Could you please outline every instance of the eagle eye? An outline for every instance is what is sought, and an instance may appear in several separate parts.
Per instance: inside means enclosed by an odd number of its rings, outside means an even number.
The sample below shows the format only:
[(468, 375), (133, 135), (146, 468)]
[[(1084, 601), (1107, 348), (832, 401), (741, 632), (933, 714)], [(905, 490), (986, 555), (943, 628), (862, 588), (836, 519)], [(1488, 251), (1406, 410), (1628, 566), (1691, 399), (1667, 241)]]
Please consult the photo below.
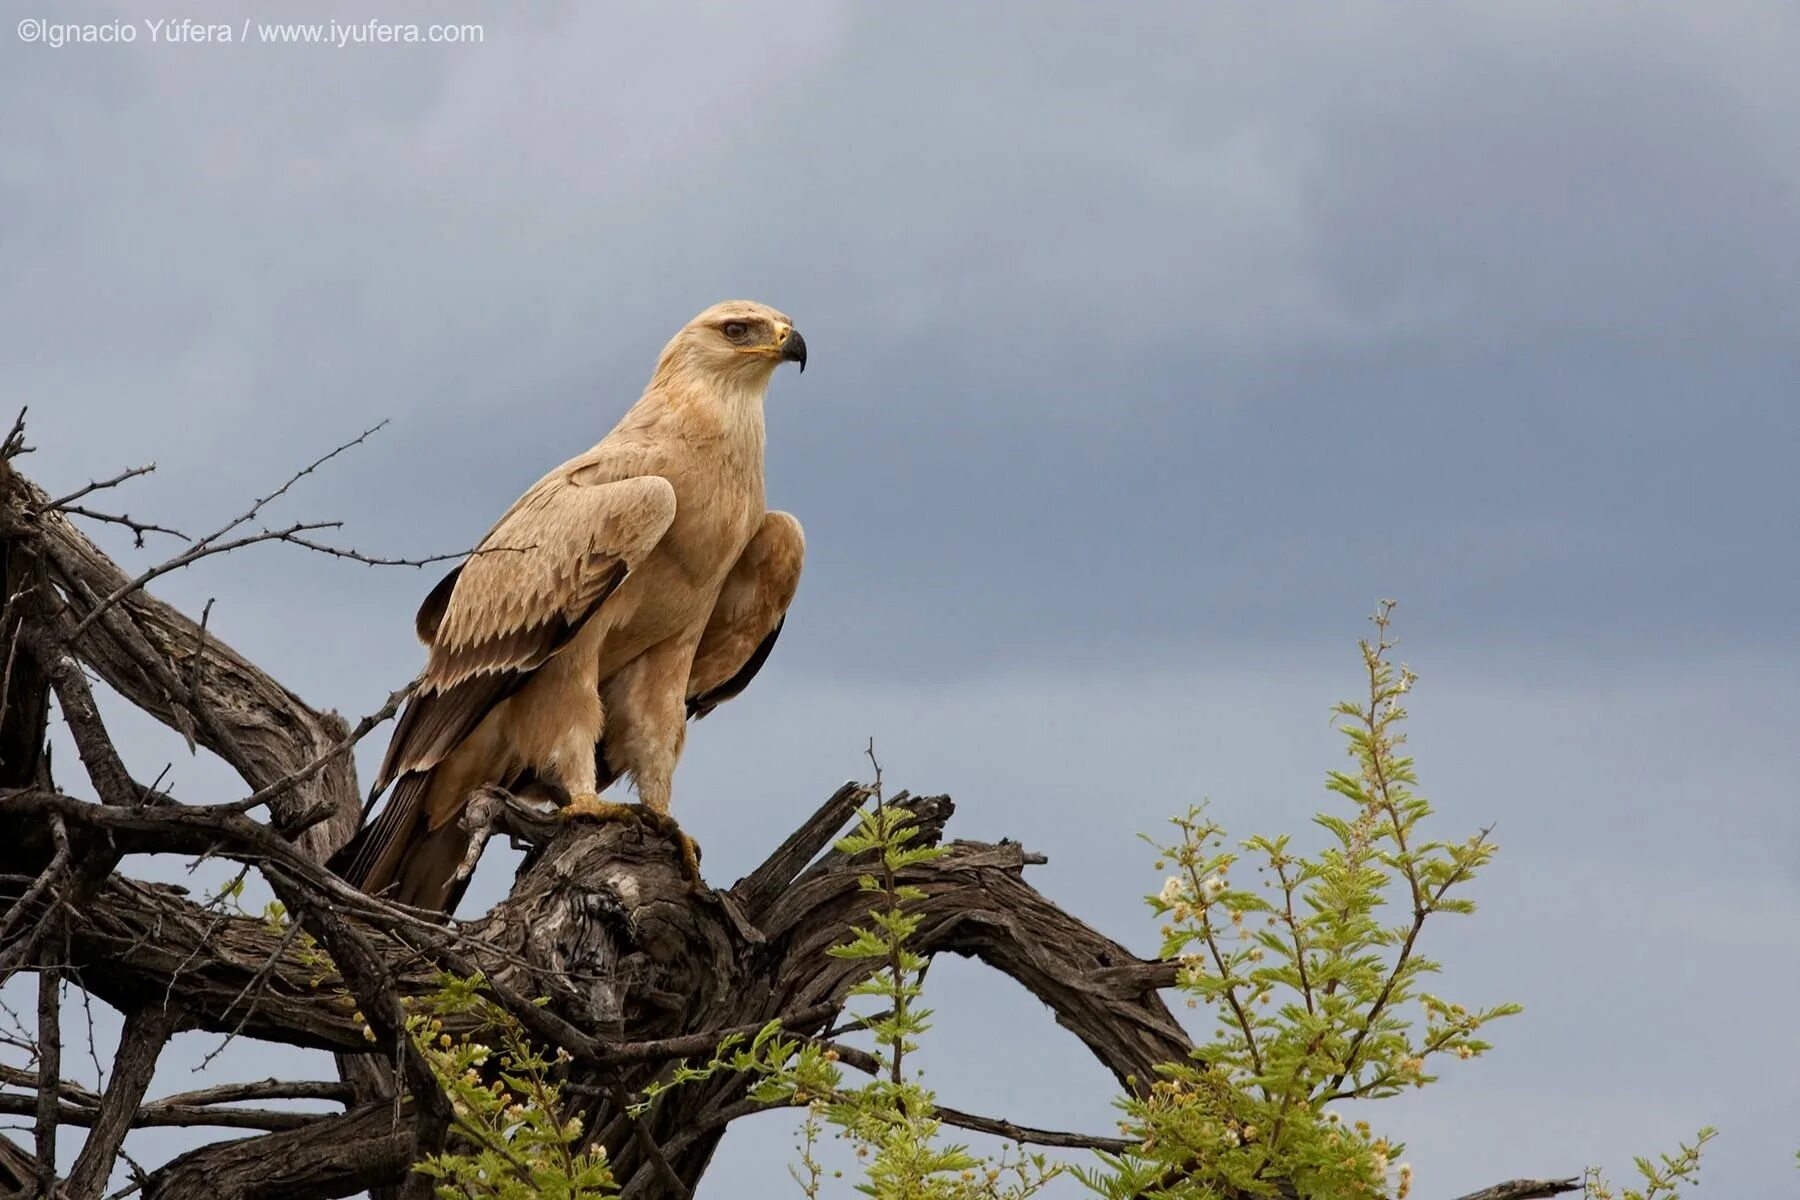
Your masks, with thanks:
[(748, 334), (749, 330), (747, 323), (742, 321), (727, 321), (721, 327), (721, 332), (729, 339), (733, 341), (743, 341)]

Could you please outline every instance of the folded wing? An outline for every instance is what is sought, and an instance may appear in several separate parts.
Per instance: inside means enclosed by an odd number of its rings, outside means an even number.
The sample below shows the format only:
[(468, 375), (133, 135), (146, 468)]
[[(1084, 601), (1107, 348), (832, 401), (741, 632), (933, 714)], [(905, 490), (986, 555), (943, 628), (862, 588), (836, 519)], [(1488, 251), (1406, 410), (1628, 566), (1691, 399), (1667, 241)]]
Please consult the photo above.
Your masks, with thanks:
[[(513, 506), (472, 554), (433, 590), (419, 611), (416, 630), (430, 648), (427, 664), (395, 730), (375, 783), (377, 794), (398, 780), (402, 782), (383, 814), (347, 850), (346, 878), (365, 886), (390, 873), (414, 833), (425, 788), (417, 781), (451, 754), (493, 708), (517, 690), (570, 640), (667, 532), (675, 514), (675, 494), (667, 480), (654, 475), (591, 483), (592, 470), (560, 469), (538, 483)], [(431, 813), (432, 828), (451, 814)]]
[(703, 635), (690, 672), (687, 709), (690, 717), (699, 719), (744, 690), (765, 663), (779, 635), (799, 581), (804, 559), (804, 536), (799, 522), (788, 513), (770, 512), (738, 560), (726, 580)]

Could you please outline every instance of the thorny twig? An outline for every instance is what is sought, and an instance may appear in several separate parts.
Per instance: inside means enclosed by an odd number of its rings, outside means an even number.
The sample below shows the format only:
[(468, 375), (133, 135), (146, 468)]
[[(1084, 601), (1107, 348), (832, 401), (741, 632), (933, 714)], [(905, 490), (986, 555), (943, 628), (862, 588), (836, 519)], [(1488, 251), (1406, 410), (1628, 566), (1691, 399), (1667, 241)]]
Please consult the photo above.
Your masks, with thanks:
[(91, 480), (88, 484), (43, 505), (38, 512), (57, 511), (70, 511), (69, 505), (95, 492), (115, 487), (131, 479), (156, 471), (156, 463), (150, 463), (142, 466), (126, 469), (105, 480)]
[(284, 495), (298, 482), (337, 456), (362, 443), (388, 423), (385, 419), (354, 438), (337, 446), (299, 470), (273, 491), (256, 499), (248, 509), (213, 532), (199, 539), (181, 553), (142, 572), (101, 600), (97, 606), (84, 617), (73, 632), (71, 640), (77, 640), (102, 613), (155, 578), (186, 566), (206, 556), (222, 553), (261, 541), (280, 540), (317, 529), (341, 527), (341, 522), (298, 523), (283, 530), (273, 531), (222, 541), (235, 530), (255, 519), (268, 504)]
[(75, 505), (63, 504), (55, 510), (66, 515), (77, 516), (103, 523), (119, 525), (127, 528), (132, 532), (135, 548), (145, 547), (145, 535), (151, 532), (174, 537), (183, 541), (190, 541), (189, 536), (176, 529), (138, 520), (127, 514), (111, 514)]
[[(430, 565), (467, 558), (478, 551), (468, 550), (430, 555), (416, 558), (391, 558), (368, 555), (350, 548), (336, 547), (297, 536), (288, 536), (281, 539), (297, 546), (323, 554), (373, 566), (421, 568)], [(485, 553), (495, 549), (513, 549), (509, 548), (484, 548), (478, 552)]]
[(281, 940), (265, 959), (257, 971), (226, 1007), (225, 1015), (242, 1002), (245, 1006), (236, 1027), (193, 1068), (195, 1074), (205, 1069), (239, 1036), (256, 1009), (257, 1004), (275, 968), (301, 933), (303, 928), (297, 920), (289, 920)]

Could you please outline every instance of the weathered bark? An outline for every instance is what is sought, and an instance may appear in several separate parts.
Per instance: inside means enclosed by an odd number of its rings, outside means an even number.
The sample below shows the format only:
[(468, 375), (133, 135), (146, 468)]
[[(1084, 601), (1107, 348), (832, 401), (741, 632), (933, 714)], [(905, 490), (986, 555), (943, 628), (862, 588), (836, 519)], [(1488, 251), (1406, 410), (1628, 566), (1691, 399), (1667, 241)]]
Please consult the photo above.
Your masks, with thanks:
[(353, 1195), (403, 1176), (414, 1159), (409, 1114), (388, 1103), (368, 1103), (346, 1113), (318, 1118), (299, 1129), (209, 1145), (181, 1156), (154, 1172), (143, 1194), (147, 1200), (182, 1200), (201, 1196), (247, 1200), (322, 1200)]
[(180, 1023), (180, 1009), (166, 1004), (133, 1010), (126, 1020), (105, 1091), (91, 1125), (89, 1135), (62, 1189), (68, 1200), (99, 1200), (125, 1137), (132, 1126), (162, 1050)]
[(8, 1137), (0, 1135), (0, 1198), (22, 1196), (35, 1185), (38, 1169), (37, 1159)]
[[(50, 686), (48, 676), (32, 654), (22, 646), (25, 607), (44, 580), (39, 557), (31, 540), (0, 537), (0, 790), (49, 783), (45, 768), (45, 738), (49, 709)], [(0, 457), (0, 502), (19, 493), (24, 484), (9, 461)]]

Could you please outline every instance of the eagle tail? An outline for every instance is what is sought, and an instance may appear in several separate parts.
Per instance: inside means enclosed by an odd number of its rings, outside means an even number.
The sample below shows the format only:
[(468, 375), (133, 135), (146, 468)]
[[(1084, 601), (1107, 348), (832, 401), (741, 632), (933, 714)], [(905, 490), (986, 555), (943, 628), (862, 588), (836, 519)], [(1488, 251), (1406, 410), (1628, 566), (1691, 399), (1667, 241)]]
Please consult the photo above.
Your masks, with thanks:
[(468, 882), (454, 879), (466, 850), (467, 836), (455, 820), (430, 830), (424, 818), (424, 803), (433, 781), (434, 771), (410, 772), (395, 782), (388, 804), (374, 821), (364, 826), (332, 859), (329, 866), (348, 882), (371, 895), (393, 899), (405, 904), (447, 912), (453, 909)]

